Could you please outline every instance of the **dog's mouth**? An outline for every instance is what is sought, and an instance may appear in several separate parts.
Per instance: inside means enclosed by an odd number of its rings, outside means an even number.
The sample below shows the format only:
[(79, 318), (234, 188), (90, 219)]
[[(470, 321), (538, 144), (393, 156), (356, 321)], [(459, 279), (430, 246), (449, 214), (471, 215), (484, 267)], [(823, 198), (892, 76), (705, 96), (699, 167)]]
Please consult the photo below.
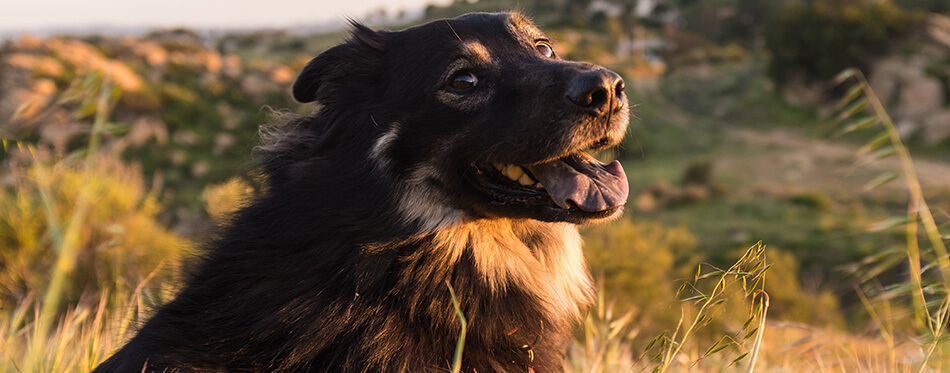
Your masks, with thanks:
[(514, 207), (525, 207), (534, 209), (554, 220), (586, 220), (610, 217), (622, 208), (627, 199), (629, 188), (627, 178), (619, 161), (614, 161), (608, 164), (603, 164), (582, 150), (561, 158), (541, 163), (528, 165), (517, 165), (494, 163), (488, 164), (470, 163), (474, 175), (471, 179), (476, 188), (490, 197), (493, 204)]

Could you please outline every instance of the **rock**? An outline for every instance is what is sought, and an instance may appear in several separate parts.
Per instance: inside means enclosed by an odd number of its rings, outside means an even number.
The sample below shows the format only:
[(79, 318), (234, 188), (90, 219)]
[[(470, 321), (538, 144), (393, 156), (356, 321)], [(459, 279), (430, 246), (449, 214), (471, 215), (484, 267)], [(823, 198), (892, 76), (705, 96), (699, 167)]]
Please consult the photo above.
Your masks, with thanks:
[(162, 145), (168, 142), (168, 132), (166, 126), (162, 123), (160, 119), (149, 116), (142, 116), (135, 120), (125, 138), (134, 146), (144, 146), (149, 139), (154, 138), (158, 144)]
[(44, 48), (44, 40), (42, 39), (27, 35), (23, 35), (19, 40), (14, 43), (14, 49), (32, 50), (36, 50)]
[(944, 141), (950, 139), (950, 109), (944, 109), (934, 114), (928, 116), (922, 121), (921, 136), (923, 143), (930, 145), (934, 145)]
[(36, 92), (32, 89), (17, 89), (9, 93), (10, 96), (17, 105), (15, 112), (10, 116), (16, 119), (34, 119), (41, 114), (53, 98), (49, 95), (47, 95)]
[(885, 105), (895, 122), (902, 137), (907, 138), (919, 133), (926, 144), (934, 144), (942, 141), (950, 136), (950, 121), (943, 113), (950, 109), (945, 105), (946, 99), (942, 83), (936, 78), (927, 73), (934, 61), (921, 54), (906, 56), (892, 55), (880, 59), (872, 65), (873, 70), (869, 80), (871, 87)]
[(32, 85), (33, 91), (40, 95), (49, 96), (53, 96), (57, 91), (56, 83), (49, 79), (42, 78), (34, 80)]
[(223, 120), (222, 125), (224, 129), (232, 130), (238, 127), (238, 119), (234, 109), (231, 106), (224, 102), (219, 102), (216, 106), (217, 111), (219, 112)]
[(51, 144), (56, 153), (60, 155), (65, 154), (68, 150), (67, 146), (70, 140), (76, 136), (85, 133), (89, 132), (89, 124), (77, 122), (76, 121), (64, 120), (61, 116), (60, 120), (49, 120), (39, 129), (41, 137), (43, 143)]
[(634, 202), (634, 206), (640, 211), (650, 212), (655, 210), (658, 206), (658, 202), (656, 197), (652, 194), (648, 192), (643, 192), (636, 198)]
[(277, 83), (282, 84), (287, 84), (292, 83), (296, 76), (296, 73), (287, 66), (278, 66), (272, 70), (271, 75), (271, 80)]
[(921, 126), (919, 122), (913, 120), (905, 119), (895, 119), (895, 125), (897, 128), (899, 134), (902, 139), (908, 139), (912, 136), (917, 133)]
[(219, 133), (214, 136), (213, 141), (212, 155), (217, 156), (222, 156), (226, 150), (237, 142), (237, 138), (233, 135), (229, 133)]
[(242, 63), (240, 57), (233, 55), (228, 55), (223, 58), (222, 65), (222, 74), (226, 77), (233, 80), (239, 79), (243, 75)]
[(201, 177), (205, 175), (210, 170), (210, 166), (209, 162), (203, 160), (197, 162), (193, 164), (190, 171), (192, 176), (197, 177)]
[(900, 80), (901, 73), (905, 67), (904, 62), (900, 57), (892, 56), (887, 56), (873, 63), (871, 67), (871, 74), (868, 80), (872, 89), (880, 99), (885, 106), (890, 106), (897, 102), (898, 94), (898, 87)]
[(53, 77), (59, 77), (65, 70), (62, 64), (54, 58), (49, 56), (36, 55), (23, 53), (10, 53), (4, 58), (6, 63), (16, 67), (42, 75)]
[(241, 81), (241, 89), (248, 94), (255, 97), (262, 97), (265, 93), (279, 91), (282, 87), (271, 80), (269, 76), (265, 76), (259, 72), (249, 72)]
[(702, 185), (694, 184), (689, 184), (684, 186), (682, 195), (683, 199), (687, 202), (695, 203), (704, 201), (708, 199), (710, 194), (709, 190), (706, 186)]
[(950, 52), (950, 17), (940, 14), (932, 13), (927, 17), (926, 24), (926, 35), (933, 49), (937, 50), (937, 54)]
[(174, 133), (173, 138), (176, 144), (185, 145), (189, 146), (197, 144), (199, 142), (200, 138), (197, 133), (191, 130), (179, 130)]
[(786, 81), (782, 88), (782, 94), (785, 101), (794, 106), (801, 107), (814, 107), (825, 101), (826, 94), (826, 90), (822, 84), (818, 83), (806, 83), (803, 78), (793, 77)]
[(142, 78), (127, 65), (119, 61), (109, 59), (93, 46), (82, 41), (62, 38), (52, 38), (47, 40), (46, 45), (53, 54), (60, 59), (75, 67), (78, 73), (83, 74), (98, 71), (110, 77), (111, 82), (125, 91), (139, 90), (143, 84)]
[(187, 153), (180, 149), (176, 149), (171, 152), (169, 157), (171, 161), (174, 166), (179, 166), (184, 163), (187, 159)]
[(923, 118), (938, 110), (943, 106), (944, 100), (944, 92), (941, 84), (937, 79), (926, 76), (920, 76), (919, 78), (905, 81), (903, 81), (898, 104), (894, 114), (897, 116), (912, 119)]
[(142, 59), (151, 66), (155, 67), (164, 65), (169, 60), (168, 51), (157, 42), (140, 38), (130, 38), (132, 37), (121, 40), (123, 46), (131, 50), (132, 54), (136, 57)]
[(203, 54), (204, 64), (208, 72), (217, 73), (222, 70), (223, 64), (223, 60), (222, 56), (218, 53), (213, 51), (208, 51)]

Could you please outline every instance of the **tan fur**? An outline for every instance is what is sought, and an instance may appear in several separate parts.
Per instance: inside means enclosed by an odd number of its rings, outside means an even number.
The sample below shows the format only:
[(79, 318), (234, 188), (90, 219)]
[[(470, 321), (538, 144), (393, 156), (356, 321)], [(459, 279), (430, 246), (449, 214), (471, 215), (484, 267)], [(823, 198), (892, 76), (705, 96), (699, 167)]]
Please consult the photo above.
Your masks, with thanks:
[(518, 30), (532, 29), (536, 29), (532, 22), (525, 16), (520, 13), (511, 13), (511, 23), (510, 21), (511, 26)]
[(475, 260), (476, 267), (483, 279), (493, 291), (499, 292), (511, 287), (522, 289), (534, 295), (543, 303), (551, 319), (579, 319), (583, 310), (589, 306), (593, 297), (593, 291), (583, 256), (580, 237), (574, 225), (566, 223), (544, 223), (531, 220), (517, 220), (500, 219), (496, 220), (479, 220), (445, 228), (436, 233), (431, 250), (441, 258), (447, 267), (457, 262), (465, 250), (470, 250)]
[[(537, 29), (529, 19), (520, 13), (512, 13), (511, 18), (511, 22), (508, 23), (508, 30), (517, 40), (521, 40), (527, 42), (528, 40), (543, 39), (547, 39), (541, 31)], [(533, 48), (533, 45), (528, 45), (529, 48)]]
[(488, 50), (484, 45), (477, 41), (466, 41), (462, 45), (466, 52), (469, 58), (477, 60), (484, 63), (491, 63), (492, 61), (491, 55)]

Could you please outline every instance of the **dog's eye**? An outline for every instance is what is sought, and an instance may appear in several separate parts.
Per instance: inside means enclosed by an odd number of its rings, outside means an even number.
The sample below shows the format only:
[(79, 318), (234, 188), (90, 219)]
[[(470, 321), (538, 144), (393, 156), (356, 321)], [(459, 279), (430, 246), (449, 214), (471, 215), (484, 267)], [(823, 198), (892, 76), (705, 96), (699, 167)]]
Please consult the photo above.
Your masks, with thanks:
[(478, 83), (478, 79), (473, 73), (464, 71), (455, 75), (455, 76), (450, 84), (451, 87), (460, 90), (467, 90), (475, 87)]
[(547, 58), (554, 58), (555, 54), (552, 47), (549, 42), (543, 41), (539, 41), (536, 45), (536, 50), (540, 53)]

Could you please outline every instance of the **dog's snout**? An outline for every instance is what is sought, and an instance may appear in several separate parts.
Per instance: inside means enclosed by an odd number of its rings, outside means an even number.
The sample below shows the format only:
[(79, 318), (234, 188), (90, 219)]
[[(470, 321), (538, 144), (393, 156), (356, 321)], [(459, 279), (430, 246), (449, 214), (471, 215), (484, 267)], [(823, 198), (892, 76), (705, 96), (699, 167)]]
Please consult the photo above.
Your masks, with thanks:
[(623, 104), (625, 84), (622, 78), (614, 72), (606, 69), (598, 69), (581, 74), (572, 80), (568, 88), (567, 97), (571, 102), (596, 116), (603, 115), (611, 111), (620, 109)]

